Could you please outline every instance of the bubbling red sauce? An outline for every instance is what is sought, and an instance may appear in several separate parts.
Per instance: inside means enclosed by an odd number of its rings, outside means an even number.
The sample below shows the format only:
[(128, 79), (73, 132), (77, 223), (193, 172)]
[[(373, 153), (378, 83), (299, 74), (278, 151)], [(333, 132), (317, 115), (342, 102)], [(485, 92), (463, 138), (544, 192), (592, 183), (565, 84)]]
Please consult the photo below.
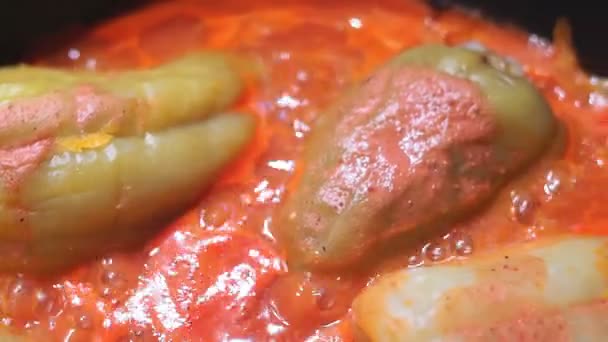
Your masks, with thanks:
[[(234, 162), (195, 207), (174, 222), (144, 248), (107, 255), (67, 272), (41, 279), (25, 274), (0, 276), (0, 323), (14, 332), (36, 339), (63, 341), (169, 341), (252, 340), (350, 341), (354, 338), (349, 319), (351, 300), (372, 278), (396, 267), (414, 267), (442, 262), (501, 245), (569, 231), (608, 233), (608, 211), (602, 209), (608, 198), (607, 145), (608, 109), (599, 81), (579, 71), (560, 33), (555, 45), (539, 37), (455, 11), (436, 12), (419, 1), (269, 1), (248, 5), (246, 1), (176, 1), (156, 3), (84, 31), (81, 35), (59, 44), (53, 39), (52, 49), (34, 55), (31, 61), (41, 65), (102, 70), (149, 67), (196, 49), (222, 49), (250, 56), (260, 61), (265, 68), (260, 80), (252, 85), (238, 107), (256, 114), (261, 119), (255, 141), (238, 161)], [(313, 273), (288, 269), (283, 249), (273, 234), (273, 218), (298, 170), (300, 153), (315, 120), (336, 96), (404, 48), (427, 42), (459, 43), (476, 40), (497, 52), (520, 61), (528, 77), (539, 87), (567, 129), (567, 149), (558, 162), (537, 164), (521, 179), (509, 185), (487, 211), (455, 226), (446, 234), (408, 248), (370, 271), (345, 270), (339, 273)]]

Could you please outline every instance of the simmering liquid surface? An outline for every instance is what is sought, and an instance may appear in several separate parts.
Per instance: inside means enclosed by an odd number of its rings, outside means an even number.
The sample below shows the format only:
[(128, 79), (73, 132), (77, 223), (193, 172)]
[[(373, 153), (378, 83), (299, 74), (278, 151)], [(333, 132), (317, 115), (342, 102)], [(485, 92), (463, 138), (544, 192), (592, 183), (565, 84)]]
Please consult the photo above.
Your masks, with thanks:
[[(566, 232), (585, 233), (608, 233), (608, 211), (604, 209), (608, 199), (608, 148), (608, 100), (599, 81), (580, 72), (571, 56), (563, 26), (558, 26), (556, 44), (507, 26), (501, 26), (458, 12), (437, 12), (417, 1), (318, 1), (256, 2), (255, 6), (232, 1), (206, 2), (177, 0), (152, 5), (95, 27), (65, 41), (51, 40), (44, 52), (33, 55), (32, 62), (51, 66), (105, 70), (149, 67), (198, 49), (216, 49), (249, 55), (263, 64), (262, 79), (251, 84), (239, 107), (260, 118), (255, 142), (201, 198), (199, 205), (187, 212), (141, 250), (109, 254), (69, 272), (40, 280), (28, 275), (4, 275), (0, 277), (1, 324), (37, 340), (78, 341), (268, 341), (350, 341), (354, 337), (348, 314), (352, 299), (369, 281), (387, 270), (439, 263), (503, 245)], [(566, 145), (557, 162), (540, 162), (503, 190), (500, 196), (479, 215), (447, 229), (445, 234), (412, 246), (404, 246), (397, 256), (370, 270), (349, 270), (339, 274), (322, 274), (288, 270), (282, 249), (274, 237), (273, 219), (298, 168), (298, 158), (315, 120), (338, 95), (401, 50), (429, 41), (456, 44), (475, 40), (503, 55), (522, 63), (526, 74), (541, 90), (566, 128)]]

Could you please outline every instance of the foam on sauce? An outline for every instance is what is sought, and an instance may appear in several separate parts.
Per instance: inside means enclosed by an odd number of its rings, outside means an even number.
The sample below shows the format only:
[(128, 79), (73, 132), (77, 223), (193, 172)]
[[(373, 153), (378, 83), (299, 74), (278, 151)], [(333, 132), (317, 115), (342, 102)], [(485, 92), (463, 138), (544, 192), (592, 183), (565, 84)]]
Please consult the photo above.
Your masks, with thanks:
[[(33, 59), (40, 64), (101, 70), (152, 66), (198, 48), (230, 50), (253, 56), (264, 63), (266, 73), (258, 85), (250, 89), (240, 106), (256, 114), (260, 122), (256, 142), (207, 193), (199, 205), (185, 214), (142, 250), (112, 254), (50, 279), (36, 279), (27, 275), (5, 275), (0, 277), (0, 323), (36, 339), (72, 341), (218, 340), (353, 340), (353, 335), (347, 317), (352, 297), (377, 274), (396, 267), (412, 267), (445, 261), (511, 242), (528, 240), (565, 231), (608, 233), (608, 211), (602, 209), (608, 198), (607, 149), (608, 111), (601, 91), (589, 86), (588, 78), (560, 58), (567, 53), (536, 36), (454, 12), (436, 13), (418, 1), (386, 1), (383, 5), (364, 1), (311, 1), (306, 3), (269, 1), (252, 6), (229, 0), (213, 4), (184, 0), (156, 4), (88, 31), (83, 35)], [(316, 117), (338, 94), (402, 49), (424, 42), (461, 43), (475, 39), (498, 53), (514, 58), (524, 66), (524, 72), (538, 85), (568, 129), (567, 155), (556, 163), (539, 163), (524, 179), (510, 185), (487, 212), (452, 228), (450, 234), (412, 246), (404, 246), (400, 256), (365, 274), (316, 274), (289, 272), (281, 249), (272, 234), (273, 216), (297, 170), (299, 153)], [(534, 210), (523, 202), (534, 203)]]

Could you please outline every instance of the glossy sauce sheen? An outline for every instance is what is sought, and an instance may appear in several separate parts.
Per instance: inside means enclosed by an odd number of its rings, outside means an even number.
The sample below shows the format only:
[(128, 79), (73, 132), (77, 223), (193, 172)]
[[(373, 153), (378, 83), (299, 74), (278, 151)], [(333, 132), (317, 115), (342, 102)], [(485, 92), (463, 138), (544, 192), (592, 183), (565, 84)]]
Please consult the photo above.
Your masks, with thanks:
[[(152, 66), (198, 48), (208, 48), (234, 51), (256, 57), (264, 66), (263, 77), (249, 89), (240, 106), (261, 118), (256, 141), (246, 152), (201, 199), (200, 205), (185, 214), (142, 250), (110, 255), (49, 279), (36, 279), (27, 275), (6, 275), (0, 278), (1, 323), (36, 340), (76, 341), (155, 341), (265, 340), (350, 341), (354, 338), (348, 314), (352, 299), (372, 278), (389, 269), (442, 262), (496, 246), (569, 231), (608, 233), (608, 211), (602, 209), (608, 199), (607, 144), (608, 122), (608, 101), (568, 59), (568, 51), (536, 37), (456, 12), (436, 13), (417, 1), (386, 1), (381, 5), (363, 1), (303, 2), (257, 2), (255, 7), (228, 0), (212, 6), (201, 1), (164, 1), (104, 24), (48, 52), (37, 54), (33, 61), (41, 64), (102, 70)], [(503, 55), (510, 56), (522, 63), (525, 71), (546, 96), (556, 114), (567, 126), (567, 149), (557, 162), (540, 162), (525, 177), (509, 185), (484, 213), (449, 229), (446, 235), (412, 246), (405, 246), (398, 256), (373, 269), (337, 274), (313, 274), (287, 269), (283, 251), (272, 234), (274, 216), (297, 170), (302, 144), (310, 132), (314, 120), (337, 95), (403, 49), (425, 42), (461, 43), (474, 39)]]

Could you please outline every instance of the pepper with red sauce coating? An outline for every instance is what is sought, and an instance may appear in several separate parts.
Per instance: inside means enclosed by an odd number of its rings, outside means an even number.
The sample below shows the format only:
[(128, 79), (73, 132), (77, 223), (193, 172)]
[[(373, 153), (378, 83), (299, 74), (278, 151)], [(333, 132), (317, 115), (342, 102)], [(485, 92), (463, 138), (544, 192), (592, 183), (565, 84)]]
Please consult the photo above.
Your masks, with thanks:
[(598, 341), (608, 333), (607, 315), (608, 305), (605, 296), (608, 280), (605, 267), (608, 260), (606, 238), (568, 236), (502, 248), (498, 250), (442, 265), (401, 270), (384, 274), (359, 294), (353, 303), (354, 320), (362, 335), (371, 341), (385, 342), (400, 341), (447, 341), (452, 342), (481, 341)]
[(291, 193), (280, 218), (279, 234), (286, 245), (291, 263), (299, 266), (326, 268), (352, 264), (364, 257), (370, 258), (375, 247), (397, 236), (411, 238), (446, 226), (480, 209), (511, 178), (540, 156), (554, 138), (557, 124), (549, 107), (535, 87), (500, 58), (488, 52), (438, 45), (427, 45), (408, 50), (387, 63), (356, 88), (339, 100), (320, 118), (304, 152), (302, 176), (296, 189)]
[(216, 53), (195, 53), (153, 69), (104, 73), (41, 68), (28, 66), (8, 67), (0, 70), (0, 223), (0, 241), (8, 246), (0, 254), (0, 270), (26, 269), (46, 271), (80, 262), (83, 258), (142, 241), (164, 223), (194, 203), (223, 167), (238, 154), (253, 135), (255, 125), (252, 116), (224, 113), (238, 98), (243, 86), (239, 72), (240, 64), (232, 56)]

